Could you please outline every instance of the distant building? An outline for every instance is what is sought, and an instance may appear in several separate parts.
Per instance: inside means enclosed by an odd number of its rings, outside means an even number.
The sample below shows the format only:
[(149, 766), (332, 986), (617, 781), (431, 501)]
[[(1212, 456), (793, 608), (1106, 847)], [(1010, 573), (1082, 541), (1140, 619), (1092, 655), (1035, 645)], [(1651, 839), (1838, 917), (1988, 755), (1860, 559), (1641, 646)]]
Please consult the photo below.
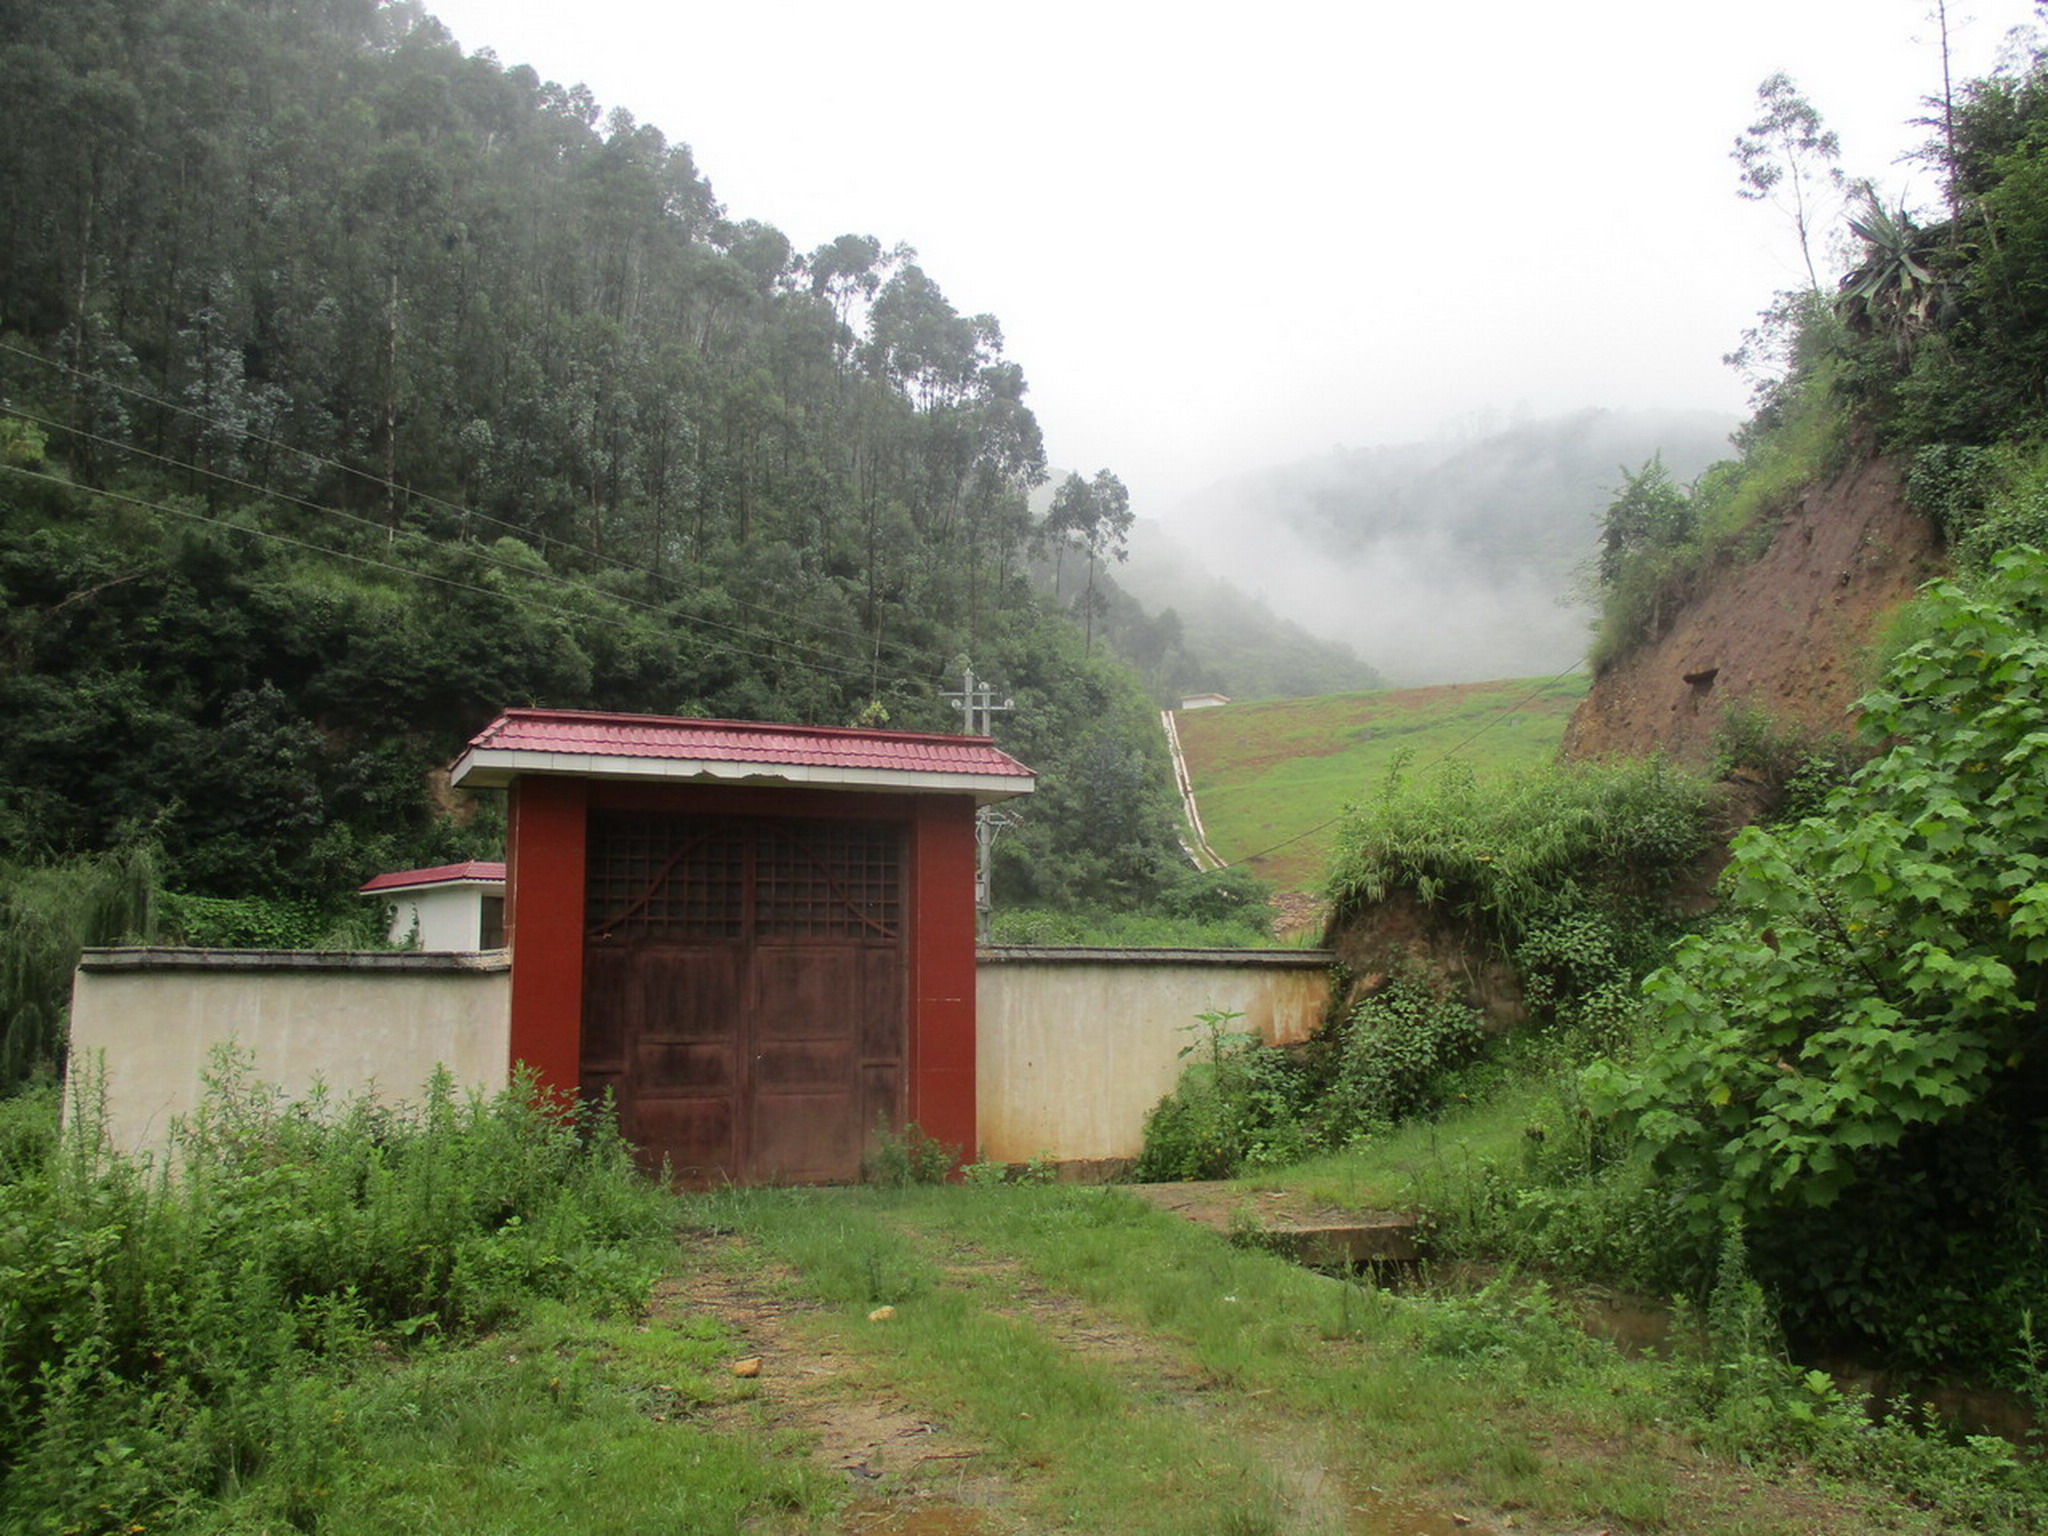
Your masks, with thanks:
[(474, 951), (503, 948), (505, 943), (504, 904), (506, 865), (501, 862), (472, 862), (388, 873), (377, 876), (359, 889), (361, 894), (385, 901), (392, 909), (389, 937), (392, 943), (426, 951)]
[(1223, 706), (1231, 702), (1228, 696), (1211, 692), (1191, 695), (1183, 697), (1179, 706), (1181, 710), (1186, 711)]

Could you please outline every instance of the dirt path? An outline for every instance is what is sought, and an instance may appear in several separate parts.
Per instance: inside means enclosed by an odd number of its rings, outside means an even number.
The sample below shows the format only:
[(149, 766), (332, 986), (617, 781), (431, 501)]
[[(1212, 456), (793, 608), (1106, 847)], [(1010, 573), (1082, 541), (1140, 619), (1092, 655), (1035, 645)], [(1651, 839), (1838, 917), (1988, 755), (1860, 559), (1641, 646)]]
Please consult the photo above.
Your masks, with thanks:
[[(695, 1238), (692, 1268), (657, 1285), (648, 1322), (707, 1314), (736, 1335), (732, 1365), (751, 1372), (752, 1394), (709, 1411), (711, 1425), (788, 1434), (824, 1475), (845, 1479), (853, 1491), (835, 1529), (846, 1536), (1049, 1536), (1059, 1528), (1035, 1522), (1029, 1490), (980, 1444), (930, 1407), (903, 1399), (858, 1352), (835, 1345), (824, 1309), (790, 1298), (789, 1275), (739, 1237)], [(1078, 1358), (1108, 1363), (1124, 1386), (1147, 1407), (1193, 1417), (1216, 1442), (1252, 1452), (1277, 1491), (1284, 1522), (1275, 1531), (1306, 1536), (1506, 1536), (1516, 1528), (1389, 1498), (1376, 1488), (1355, 1486), (1337, 1472), (1322, 1442), (1331, 1429), (1284, 1413), (1208, 1373), (1173, 1342), (1129, 1326), (1079, 1299), (1042, 1283), (1015, 1262), (956, 1245), (943, 1267), (946, 1285), (976, 1292), (989, 1312), (1026, 1323)]]
[(1015, 1513), (1016, 1493), (1009, 1481), (991, 1469), (982, 1448), (880, 1385), (859, 1356), (835, 1349), (824, 1330), (806, 1323), (822, 1309), (790, 1299), (777, 1280), (788, 1277), (737, 1237), (693, 1238), (698, 1263), (686, 1273), (658, 1283), (649, 1312), (650, 1324), (690, 1314), (712, 1316), (740, 1340), (732, 1361), (743, 1372), (754, 1361), (754, 1396), (713, 1411), (737, 1428), (758, 1426), (792, 1434), (819, 1471), (845, 1480), (854, 1491), (838, 1528), (849, 1536), (1033, 1536), (1033, 1528)]
[(1120, 1378), (1141, 1398), (1199, 1418), (1215, 1439), (1254, 1451), (1281, 1495), (1288, 1531), (1380, 1536), (1489, 1536), (1497, 1529), (1462, 1514), (1434, 1511), (1386, 1496), (1377, 1489), (1355, 1487), (1335, 1470), (1322, 1442), (1329, 1429), (1276, 1413), (1253, 1396), (1236, 1393), (1170, 1342), (1128, 1326), (1071, 1295), (1048, 1288), (1017, 1264), (972, 1249), (958, 1248), (947, 1268), (952, 1282), (1008, 1294), (1009, 1302), (992, 1304), (991, 1310), (1028, 1320), (1075, 1355), (1111, 1362)]

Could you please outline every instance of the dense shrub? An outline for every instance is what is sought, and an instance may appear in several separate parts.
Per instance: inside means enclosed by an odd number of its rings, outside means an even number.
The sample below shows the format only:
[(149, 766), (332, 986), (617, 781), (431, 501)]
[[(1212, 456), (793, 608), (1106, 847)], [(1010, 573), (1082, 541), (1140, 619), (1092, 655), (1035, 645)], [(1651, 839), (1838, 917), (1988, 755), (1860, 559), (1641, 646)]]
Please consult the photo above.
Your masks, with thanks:
[(160, 900), (161, 921), (168, 940), (199, 948), (303, 950), (330, 949), (376, 949), (388, 947), (383, 908), (354, 894), (321, 901), (257, 896), (213, 897), (167, 891)]
[(1316, 1139), (1325, 1146), (1336, 1146), (1435, 1107), (1444, 1075), (1473, 1058), (1484, 1038), (1478, 1012), (1444, 996), (1419, 977), (1397, 976), (1358, 1004), (1335, 1032), (1334, 1067), (1330, 1082), (1315, 1099)]
[(2048, 1203), (2041, 1010), (2048, 988), (2048, 875), (2048, 556), (2007, 554), (1979, 590), (1939, 583), (1925, 601), (1928, 637), (1904, 651), (1864, 707), (1867, 731), (1886, 747), (1807, 819), (1783, 828), (1746, 830), (1734, 844), (1725, 921), (1682, 944), (1646, 986), (1656, 1026), (1638, 1063), (1596, 1071), (1600, 1105), (1641, 1137), (1702, 1243), (1734, 1218), (1748, 1222), (1758, 1267), (1807, 1328), (1857, 1332), (1910, 1356), (1998, 1358), (2017, 1335), (2021, 1311), (2048, 1281), (2041, 1240)]
[(1562, 767), (1483, 786), (1453, 765), (1411, 793), (1395, 778), (1384, 794), (1354, 810), (1340, 830), (1327, 885), (1342, 912), (1404, 890), (1472, 927), (1507, 951), (1524, 941), (1534, 924), (1555, 920), (1560, 901), (1609, 909), (1633, 909), (1664, 897), (1710, 843), (1714, 802), (1710, 784), (1654, 759), (1627, 764)]
[(1439, 993), (1420, 977), (1395, 977), (1303, 1049), (1266, 1046), (1256, 1033), (1237, 1029), (1238, 1014), (1209, 1012), (1188, 1028), (1194, 1039), (1180, 1054), (1188, 1064), (1174, 1090), (1147, 1115), (1136, 1177), (1152, 1180), (1216, 1179), (1260, 1166), (1276, 1166), (1339, 1147), (1439, 1106), (1452, 1070), (1472, 1059), (1483, 1039), (1477, 1012)]
[(58, 1071), (63, 1065), (72, 977), (83, 947), (148, 940), (155, 934), (158, 882), (155, 853), (147, 847), (132, 847), (107, 854), (42, 865), (13, 864), (0, 859), (0, 1096), (37, 1074)]
[(1246, 1166), (1294, 1161), (1312, 1149), (1305, 1121), (1306, 1082), (1298, 1062), (1283, 1051), (1265, 1045), (1257, 1033), (1233, 1028), (1242, 1016), (1229, 1011), (1211, 1011), (1186, 1028), (1194, 1038), (1179, 1054), (1188, 1063), (1176, 1088), (1147, 1115), (1135, 1176), (1146, 1182), (1227, 1178)]
[(618, 1308), (641, 1300), (666, 1251), (673, 1214), (667, 1194), (635, 1173), (629, 1154), (603, 1116), (543, 1103), (525, 1082), (492, 1099), (459, 1096), (444, 1075), (408, 1110), (361, 1102), (288, 1104), (224, 1059), (201, 1111), (180, 1132), (164, 1168), (109, 1155), (98, 1146), (90, 1086), (73, 1081), (73, 1116), (62, 1141), (0, 1186), (0, 1275), (6, 1275), (6, 1306), (0, 1313), (0, 1505), (0, 1526), (30, 1516), (81, 1533), (149, 1527), (188, 1501), (285, 1459), (317, 1460), (333, 1436), (321, 1372), (345, 1368), (366, 1350), (402, 1348), (507, 1321), (541, 1295)]

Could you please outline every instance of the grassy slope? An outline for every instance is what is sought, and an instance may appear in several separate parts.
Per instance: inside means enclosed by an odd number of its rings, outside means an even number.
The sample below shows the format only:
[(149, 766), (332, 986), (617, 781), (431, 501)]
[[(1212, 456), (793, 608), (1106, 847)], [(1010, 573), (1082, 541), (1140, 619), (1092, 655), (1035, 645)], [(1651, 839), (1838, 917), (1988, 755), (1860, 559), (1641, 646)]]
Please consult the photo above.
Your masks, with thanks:
[(1321, 877), (1334, 828), (1326, 827), (1346, 806), (1377, 791), (1401, 751), (1411, 752), (1410, 772), (1425, 772), (1452, 755), (1480, 777), (1541, 766), (1553, 757), (1571, 712), (1586, 693), (1587, 678), (1575, 675), (1553, 680), (1526, 679), (1258, 702), (1180, 713), (1177, 722), (1210, 843), (1227, 860), (1250, 859), (1254, 872), (1286, 889), (1311, 889)]

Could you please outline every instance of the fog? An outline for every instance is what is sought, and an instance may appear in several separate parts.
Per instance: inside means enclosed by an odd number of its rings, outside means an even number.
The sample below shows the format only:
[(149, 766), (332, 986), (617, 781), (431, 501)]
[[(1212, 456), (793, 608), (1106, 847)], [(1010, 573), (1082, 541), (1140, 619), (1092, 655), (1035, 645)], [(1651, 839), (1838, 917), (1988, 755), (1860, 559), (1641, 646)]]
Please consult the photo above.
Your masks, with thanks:
[[(1683, 7), (1624, 0), (1473, 0), (1442, 6), (1279, 0), (1251, 8), (1169, 5), (1160, 0), (1040, 0), (1026, 8), (887, 0), (856, 11), (822, 0), (707, 6), (659, 0), (426, 0), (462, 44), (576, 83), (689, 146), (731, 216), (772, 222), (805, 251), (850, 231), (909, 245), (958, 311), (998, 316), (1056, 465), (1118, 473), (1141, 516), (1187, 527), (1233, 575), (1250, 575), (1280, 610), (1355, 636), (1373, 662), (1403, 672), (1563, 666), (1580, 647), (1580, 620), (1553, 607), (1549, 583), (1511, 574), (1474, 587), (1426, 530), (1382, 541), (1362, 566), (1291, 548), (1287, 535), (1236, 539), (1193, 515), (1214, 486), (1270, 467), (1428, 439), (1445, 423), (1488, 411), (1541, 417), (1591, 407), (1742, 412), (1750, 385), (1721, 362), (1777, 291), (1805, 283), (1800, 246), (1785, 209), (1738, 199), (1731, 144), (1757, 114), (1757, 84), (1783, 69), (1841, 137), (1843, 171), (1872, 178), (1889, 204), (1936, 208), (1941, 188), (1909, 152), (1929, 138), (1924, 100), (1941, 92), (1944, 53), (1928, 0), (1733, 0)], [(2011, 29), (2034, 21), (2030, 0), (1950, 3), (1950, 65), (1959, 81), (1989, 71)]]
[(1430, 441), (1386, 449), (1335, 453), (1238, 477), (1183, 501), (1138, 536), (1122, 584), (1145, 602), (1167, 605), (1189, 562), (1232, 583), (1313, 633), (1348, 644), (1393, 683), (1407, 685), (1564, 673), (1582, 662), (1594, 613), (1586, 600), (1603, 513), (1625, 474), (1657, 456), (1681, 485), (1730, 451), (1726, 440), (1736, 418), (1711, 412), (1587, 411), (1506, 426), (1480, 419)]
[(1252, 559), (1240, 547), (1234, 559), (1226, 543), (1197, 544), (1208, 564), (1227, 571), (1279, 613), (1317, 634), (1348, 644), (1396, 686), (1559, 674), (1578, 669), (1584, 658), (1592, 611), (1566, 599), (1568, 591), (1533, 570), (1491, 579), (1459, 566), (1459, 551), (1447, 537), (1427, 532), (1377, 542), (1357, 564), (1341, 565), (1289, 532), (1266, 537)]
[[(1937, 189), (1898, 155), (1928, 136), (1910, 123), (1943, 76), (1928, 0), (1725, 0), (1708, 7), (1626, 0), (1473, 0), (1443, 6), (1279, 0), (1246, 9), (1131, 0), (1040, 0), (1021, 9), (933, 0), (883, 0), (857, 11), (818, 0), (711, 6), (655, 0), (426, 0), (463, 44), (574, 82), (688, 145), (732, 216), (775, 223), (804, 251), (851, 231), (909, 244), (959, 311), (997, 315), (1057, 464), (1115, 470), (1154, 518), (1218, 479), (1331, 450), (1413, 441), (1484, 407), (1552, 414), (1587, 406), (1740, 410), (1746, 386), (1719, 362), (1776, 290), (1804, 280), (1796, 239), (1782, 210), (1738, 200), (1730, 144), (1755, 115), (1758, 82), (1786, 69), (1842, 138), (1844, 168), (1925, 206)], [(2007, 28), (2033, 19), (2029, 0), (1965, 0), (1950, 6), (1959, 76), (1988, 68)]]

